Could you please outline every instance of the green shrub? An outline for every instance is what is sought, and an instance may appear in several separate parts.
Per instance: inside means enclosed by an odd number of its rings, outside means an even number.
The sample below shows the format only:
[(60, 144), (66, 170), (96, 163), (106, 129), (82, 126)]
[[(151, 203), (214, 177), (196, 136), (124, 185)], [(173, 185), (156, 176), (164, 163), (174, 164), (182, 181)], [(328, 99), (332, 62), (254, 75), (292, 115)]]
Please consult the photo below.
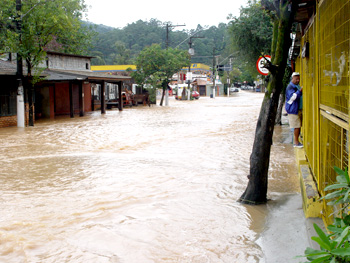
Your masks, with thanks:
[(343, 170), (337, 167), (333, 167), (338, 175), (335, 183), (326, 187), (324, 191), (329, 191), (333, 190), (332, 192), (327, 194), (323, 199), (330, 200), (327, 204), (333, 206), (340, 205), (340, 209), (334, 212), (339, 217), (335, 217), (334, 224), (327, 227), (330, 234), (324, 233), (320, 227), (314, 224), (314, 227), (318, 236), (311, 238), (320, 245), (320, 249), (316, 250), (308, 247), (305, 251), (302, 257), (306, 257), (308, 261), (306, 262), (317, 263), (329, 262), (332, 263), (343, 263), (350, 262), (350, 216), (346, 212), (350, 202), (350, 180), (347, 169)]

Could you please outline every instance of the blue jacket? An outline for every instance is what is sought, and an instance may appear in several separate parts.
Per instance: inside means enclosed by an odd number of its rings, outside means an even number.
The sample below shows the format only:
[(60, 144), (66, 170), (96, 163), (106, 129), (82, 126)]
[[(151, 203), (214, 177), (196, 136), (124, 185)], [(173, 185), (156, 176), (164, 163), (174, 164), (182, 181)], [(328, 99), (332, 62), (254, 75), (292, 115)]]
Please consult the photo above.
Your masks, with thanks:
[(290, 114), (298, 114), (300, 99), (302, 92), (298, 89), (297, 85), (296, 85), (291, 82), (290, 82), (287, 87), (286, 90), (286, 99), (285, 108), (287, 113)]

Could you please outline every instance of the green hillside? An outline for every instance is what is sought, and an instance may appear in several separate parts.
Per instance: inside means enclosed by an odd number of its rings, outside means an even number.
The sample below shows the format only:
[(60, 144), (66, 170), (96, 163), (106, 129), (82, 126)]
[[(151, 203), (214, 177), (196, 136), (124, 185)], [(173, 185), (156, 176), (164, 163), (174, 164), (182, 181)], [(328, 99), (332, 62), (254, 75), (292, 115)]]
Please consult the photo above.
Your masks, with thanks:
[[(166, 23), (153, 19), (146, 21), (139, 20), (126, 26), (122, 29), (88, 23), (94, 32), (94, 36), (92, 42), (92, 46), (90, 50), (90, 55), (95, 56), (93, 60), (93, 65), (126, 64), (133, 64), (133, 60), (144, 47), (154, 44), (160, 44), (164, 49), (166, 45)], [(222, 55), (229, 54), (228, 48), (229, 46), (229, 38), (227, 32), (227, 25), (223, 23), (218, 26), (212, 26), (208, 28), (204, 28), (199, 25), (193, 30), (184, 30), (179, 27), (175, 27), (169, 30), (169, 47), (177, 48), (189, 50), (189, 39), (192, 35), (192, 46), (195, 50), (195, 54), (192, 58), (192, 62), (197, 63), (204, 63), (210, 65), (213, 63), (213, 48), (216, 47), (215, 55), (222, 54)], [(203, 38), (194, 38), (196, 37), (205, 37)]]

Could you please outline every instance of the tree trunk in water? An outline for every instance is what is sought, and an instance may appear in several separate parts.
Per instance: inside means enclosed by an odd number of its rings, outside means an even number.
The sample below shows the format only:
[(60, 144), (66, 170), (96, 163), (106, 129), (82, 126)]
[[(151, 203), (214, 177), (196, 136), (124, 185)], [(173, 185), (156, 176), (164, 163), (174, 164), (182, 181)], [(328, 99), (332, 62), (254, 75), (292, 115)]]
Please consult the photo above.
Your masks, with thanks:
[(27, 71), (28, 69), (27, 78), (28, 96), (29, 112), (29, 116), (28, 125), (30, 126), (34, 126), (34, 90), (32, 72), (32, 64), (29, 62), (31, 61), (27, 59), (26, 61), (27, 63)]
[(248, 176), (249, 180), (247, 188), (238, 201), (247, 204), (261, 204), (267, 202), (268, 174), (270, 156), (270, 152), (278, 104), (282, 88), (282, 84), (290, 45), (290, 33), (294, 12), (288, 11), (288, 1), (281, 0), (278, 12), (278, 23), (274, 22), (274, 30), (272, 47), (276, 46), (272, 53), (273, 55), (271, 63), (273, 64), (267, 66), (271, 73), (270, 79), (267, 88), (263, 101), (259, 117), (257, 123), (254, 143), (250, 160), (250, 173)]
[(283, 108), (285, 101), (285, 96), (286, 88), (290, 82), (290, 78), (292, 73), (292, 68), (288, 66), (287, 66), (285, 70), (285, 74), (283, 80), (283, 88), (280, 97), (279, 105), (277, 111), (276, 121), (276, 125), (282, 125), (282, 116)]
[[(261, 204), (267, 202), (268, 174), (269, 163), (271, 146), (277, 108), (279, 99), (279, 92), (276, 90), (275, 92), (265, 95), (260, 112), (256, 130), (252, 153), (250, 157), (250, 172), (248, 185), (245, 191), (238, 201), (249, 204)], [(273, 79), (269, 81), (269, 86), (276, 85), (277, 79), (273, 77)]]
[(29, 88), (28, 92), (29, 91), (28, 95), (29, 103), (29, 126), (34, 126), (34, 99), (33, 101), (34, 93), (34, 89), (32, 85), (32, 83), (29, 84)]
[(277, 112), (275, 124), (278, 125), (282, 125), (282, 115), (283, 107), (285, 99), (285, 96), (282, 92), (280, 95), (278, 107)]
[(162, 98), (161, 96), (160, 106), (164, 105), (163, 104), (165, 94), (165, 90), (163, 87)]

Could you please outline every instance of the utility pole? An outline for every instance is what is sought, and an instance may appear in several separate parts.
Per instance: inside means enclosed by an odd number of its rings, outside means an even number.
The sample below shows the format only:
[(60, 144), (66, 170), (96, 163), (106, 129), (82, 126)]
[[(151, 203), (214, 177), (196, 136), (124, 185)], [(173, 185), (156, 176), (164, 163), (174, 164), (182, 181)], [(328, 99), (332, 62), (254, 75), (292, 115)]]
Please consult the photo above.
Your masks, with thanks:
[(166, 26), (166, 49), (168, 49), (169, 45), (169, 29), (176, 27), (183, 26), (187, 26), (185, 25), (172, 25), (167, 23)]
[(227, 94), (229, 97), (230, 89), (230, 83), (231, 85), (230, 80), (230, 71), (232, 71), (232, 58), (230, 58), (229, 61), (229, 71), (227, 71)]
[[(186, 26), (184, 25), (171, 25), (167, 23), (166, 26), (166, 49), (168, 49), (169, 45), (169, 29), (176, 27), (182, 26)], [(166, 87), (165, 100), (165, 106), (169, 106), (169, 92), (168, 87)]]
[(167, 22), (166, 27), (166, 49), (168, 49), (169, 43), (169, 28), (170, 26)]
[(216, 48), (214, 46), (213, 49), (213, 67), (212, 71), (213, 79), (213, 91), (212, 98), (215, 98), (215, 82), (216, 78), (215, 71), (215, 52)]
[[(17, 81), (17, 127), (25, 127), (25, 114), (24, 99), (25, 95), (23, 87), (23, 62), (22, 57), (18, 51), (17, 53), (16, 59), (17, 65), (16, 75)], [(21, 11), (22, 7), (21, 0), (16, 0), (16, 10), (17, 14), (15, 22), (16, 26), (16, 29), (19, 35), (19, 39), (21, 43), (22, 40), (22, 34), (21, 36), (22, 28), (22, 22)]]

